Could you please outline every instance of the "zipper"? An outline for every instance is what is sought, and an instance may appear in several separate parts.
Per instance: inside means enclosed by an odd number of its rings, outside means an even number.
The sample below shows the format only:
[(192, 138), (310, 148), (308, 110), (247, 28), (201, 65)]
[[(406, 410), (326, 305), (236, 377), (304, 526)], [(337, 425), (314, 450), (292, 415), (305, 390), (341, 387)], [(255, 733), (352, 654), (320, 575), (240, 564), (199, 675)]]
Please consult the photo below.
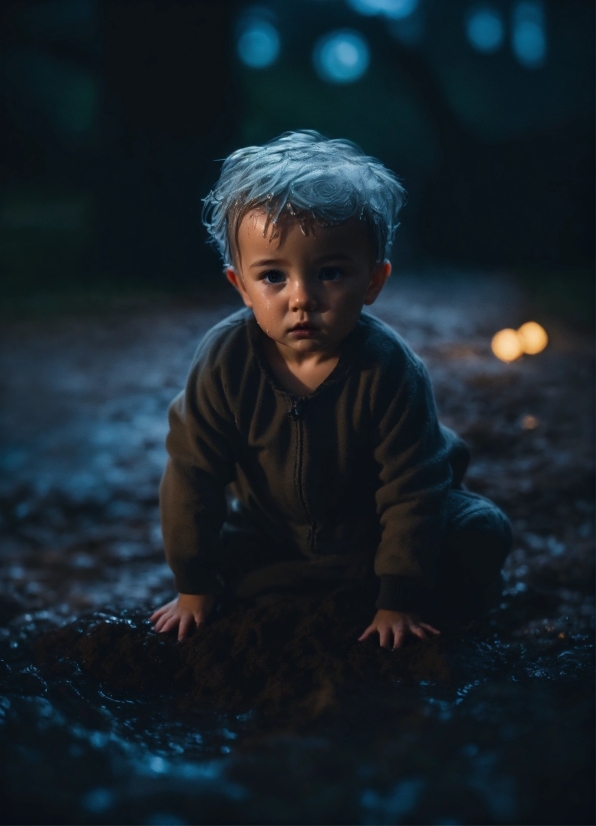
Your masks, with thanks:
[(302, 397), (292, 402), (292, 406), (289, 413), (290, 417), (295, 421), (301, 420), (304, 412), (305, 401)]
[(302, 398), (293, 400), (289, 414), (293, 421), (295, 421), (297, 426), (297, 448), (296, 471), (296, 482), (300, 501), (306, 516), (310, 523), (311, 532), (309, 541), (311, 552), (314, 552), (316, 523), (312, 518), (307, 506), (304, 494), (302, 479), (303, 459), (303, 421), (306, 399)]

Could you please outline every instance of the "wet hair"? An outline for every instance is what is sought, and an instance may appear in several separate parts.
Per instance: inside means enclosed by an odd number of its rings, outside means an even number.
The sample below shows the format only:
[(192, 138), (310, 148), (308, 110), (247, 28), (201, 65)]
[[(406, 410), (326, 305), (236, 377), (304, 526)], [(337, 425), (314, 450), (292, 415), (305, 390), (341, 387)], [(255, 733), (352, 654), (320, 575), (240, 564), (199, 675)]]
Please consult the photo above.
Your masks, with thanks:
[(204, 200), (203, 221), (214, 245), (222, 255), (226, 266), (232, 263), (237, 246), (237, 235), (242, 218), (253, 209), (263, 210), (267, 217), (263, 236), (269, 231), (275, 236), (277, 223), (282, 216), (289, 215), (300, 221), (304, 231), (304, 221), (313, 220), (321, 226), (338, 225), (354, 217), (366, 224), (372, 244), (375, 261), (383, 261), (388, 255), (398, 223), (397, 216), (405, 200), (405, 190), (394, 174), (376, 159), (367, 155), (353, 142), (341, 139), (327, 139), (312, 129), (285, 133), (262, 146), (251, 146), (235, 151), (224, 161), (219, 180)]

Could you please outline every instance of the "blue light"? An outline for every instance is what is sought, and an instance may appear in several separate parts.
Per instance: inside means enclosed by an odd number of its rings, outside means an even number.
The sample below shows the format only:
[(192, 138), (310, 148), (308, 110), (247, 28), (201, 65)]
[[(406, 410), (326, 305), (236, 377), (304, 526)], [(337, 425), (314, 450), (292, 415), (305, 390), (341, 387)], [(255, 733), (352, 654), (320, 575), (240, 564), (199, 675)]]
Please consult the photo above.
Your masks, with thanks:
[(418, 5), (418, 0), (347, 0), (349, 6), (358, 13), (365, 16), (371, 16), (382, 15), (394, 20), (406, 18), (414, 12)]
[(402, 20), (395, 20), (388, 23), (388, 30), (393, 37), (408, 47), (412, 47), (418, 45), (422, 40), (424, 29), (422, 18), (418, 15), (413, 15)]
[(111, 808), (114, 802), (114, 793), (104, 788), (98, 787), (86, 793), (83, 798), (83, 804), (88, 811), (98, 814), (105, 812), (110, 808)]
[(466, 34), (471, 44), (479, 51), (486, 53), (493, 53), (501, 47), (504, 39), (504, 24), (500, 12), (492, 6), (480, 6), (471, 11), (467, 18), (466, 27)]
[(280, 39), (276, 28), (266, 20), (253, 19), (243, 28), (237, 42), (237, 51), (242, 62), (251, 68), (258, 69), (266, 68), (275, 62), (279, 55), (280, 49)]
[(320, 77), (327, 82), (338, 84), (344, 84), (353, 82), (361, 78), (367, 70), (370, 62), (370, 51), (366, 40), (357, 32), (350, 30), (338, 30), (327, 35), (319, 40), (315, 45), (313, 52), (313, 60), (315, 69)]
[(528, 1), (518, 3), (513, 12), (512, 49), (519, 62), (527, 68), (538, 68), (544, 64), (547, 48), (543, 9), (541, 3)]

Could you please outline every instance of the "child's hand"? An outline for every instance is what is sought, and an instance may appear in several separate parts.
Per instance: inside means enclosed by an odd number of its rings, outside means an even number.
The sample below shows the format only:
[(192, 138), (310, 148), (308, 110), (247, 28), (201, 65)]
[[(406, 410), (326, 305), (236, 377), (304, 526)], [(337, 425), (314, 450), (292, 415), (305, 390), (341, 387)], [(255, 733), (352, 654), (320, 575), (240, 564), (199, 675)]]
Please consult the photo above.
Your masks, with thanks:
[(378, 632), (381, 647), (396, 649), (400, 648), (406, 636), (412, 634), (422, 639), (426, 638), (428, 634), (439, 635), (440, 631), (428, 624), (420, 621), (419, 617), (415, 614), (407, 612), (401, 612), (379, 609), (371, 623), (357, 641), (362, 641)]
[(205, 622), (215, 603), (215, 596), (210, 594), (195, 595), (191, 594), (179, 594), (177, 598), (155, 611), (150, 617), (150, 621), (154, 623), (154, 631), (164, 633), (178, 628), (178, 641), (183, 640), (187, 635), (201, 624)]

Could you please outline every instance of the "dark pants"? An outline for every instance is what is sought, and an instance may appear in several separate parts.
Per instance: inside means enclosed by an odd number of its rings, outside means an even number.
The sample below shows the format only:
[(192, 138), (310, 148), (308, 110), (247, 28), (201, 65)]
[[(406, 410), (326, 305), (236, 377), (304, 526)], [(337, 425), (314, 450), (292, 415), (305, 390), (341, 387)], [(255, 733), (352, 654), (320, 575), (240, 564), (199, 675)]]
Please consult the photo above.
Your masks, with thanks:
[(488, 609), (498, 603), (502, 592), (501, 568), (512, 546), (512, 532), (510, 522), (503, 512), (490, 500), (478, 494), (462, 489), (450, 491), (447, 500), (447, 527), (444, 545), (439, 556), (436, 585), (428, 592), (424, 612), (431, 617), (451, 617), (455, 619), (479, 617)]
[[(481, 495), (462, 489), (449, 491), (447, 502), (447, 526), (444, 544), (438, 558), (436, 584), (426, 591), (420, 609), (422, 616), (431, 620), (451, 617), (456, 620), (480, 616), (500, 599), (502, 585), (501, 568), (511, 548), (512, 536), (509, 520), (496, 505)], [(249, 598), (261, 602), (301, 594), (327, 593), (337, 587), (358, 589), (368, 594), (378, 591), (378, 581), (372, 572), (372, 552), (369, 567), (335, 567), (323, 558), (315, 562), (296, 557), (292, 551), (274, 545), (242, 512), (236, 503), (232, 503), (228, 519), (222, 530), (220, 544), (223, 578), (226, 589), (241, 598)]]

